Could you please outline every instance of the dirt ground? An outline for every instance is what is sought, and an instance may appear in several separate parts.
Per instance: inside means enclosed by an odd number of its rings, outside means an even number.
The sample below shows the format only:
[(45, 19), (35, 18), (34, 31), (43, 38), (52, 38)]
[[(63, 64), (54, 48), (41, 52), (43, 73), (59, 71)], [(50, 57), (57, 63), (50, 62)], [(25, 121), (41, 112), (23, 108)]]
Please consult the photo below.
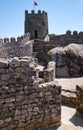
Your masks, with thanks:
[(61, 115), (61, 126), (57, 128), (53, 127), (55, 128), (50, 128), (46, 130), (83, 130), (83, 118), (77, 115), (76, 114), (76, 109), (74, 108), (72, 108), (68, 106), (62, 106), (61, 109), (62, 114)]
[[(57, 129), (57, 130), (83, 130), (83, 118), (77, 115), (76, 114), (76, 110), (77, 109), (66, 106), (62, 106), (62, 116), (61, 114), (62, 119), (61, 117), (62, 122), (62, 126)], [(63, 128), (64, 128), (65, 129), (63, 129)]]
[(62, 87), (62, 89), (74, 91), (76, 91), (76, 85), (80, 85), (83, 86), (83, 77), (79, 77), (81, 78), (55, 78), (55, 80), (59, 82), (59, 83)]

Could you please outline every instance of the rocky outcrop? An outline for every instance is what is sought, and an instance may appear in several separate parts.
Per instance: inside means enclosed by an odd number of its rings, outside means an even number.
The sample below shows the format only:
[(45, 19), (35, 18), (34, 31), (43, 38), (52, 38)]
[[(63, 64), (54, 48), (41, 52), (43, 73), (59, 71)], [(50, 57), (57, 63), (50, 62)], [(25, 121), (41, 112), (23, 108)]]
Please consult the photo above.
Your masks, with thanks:
[(83, 76), (83, 45), (81, 44), (76, 44), (72, 43), (65, 47), (58, 47), (50, 50), (48, 53), (50, 60), (55, 61), (56, 63), (56, 76), (59, 77), (70, 77)]

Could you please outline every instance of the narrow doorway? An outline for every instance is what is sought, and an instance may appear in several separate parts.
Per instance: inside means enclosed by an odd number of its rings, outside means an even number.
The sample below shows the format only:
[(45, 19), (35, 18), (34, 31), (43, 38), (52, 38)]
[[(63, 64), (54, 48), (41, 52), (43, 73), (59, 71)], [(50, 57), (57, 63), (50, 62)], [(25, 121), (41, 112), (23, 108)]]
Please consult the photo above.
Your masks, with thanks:
[(37, 30), (35, 30), (35, 38), (38, 38)]

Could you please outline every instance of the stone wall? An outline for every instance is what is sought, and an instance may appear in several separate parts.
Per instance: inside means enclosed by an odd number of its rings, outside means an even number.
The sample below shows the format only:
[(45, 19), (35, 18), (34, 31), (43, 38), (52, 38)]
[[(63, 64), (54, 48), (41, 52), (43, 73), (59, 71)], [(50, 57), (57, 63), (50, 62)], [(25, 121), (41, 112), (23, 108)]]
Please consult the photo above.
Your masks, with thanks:
[(83, 44), (83, 32), (79, 32), (75, 31), (71, 32), (69, 29), (68, 32), (67, 30), (65, 34), (58, 35), (52, 34), (49, 35), (51, 43), (53, 43), (58, 46), (63, 46), (67, 45), (71, 43), (74, 43)]
[(81, 116), (83, 117), (83, 86), (78, 86), (77, 84), (76, 89), (76, 113)]
[(0, 58), (8, 58), (19, 57), (28, 56), (32, 56), (33, 48), (33, 41), (34, 43), (33, 39), (31, 42), (29, 39), (29, 34), (25, 34), (27, 35), (22, 36), (16, 39), (18, 40), (16, 42), (14, 38), (11, 38), (11, 42), (8, 41), (10, 40), (6, 39), (8, 38), (4, 39), (4, 42), (1, 43), (0, 46)]
[(69, 105), (76, 108), (76, 92), (68, 90), (63, 90), (62, 88), (61, 96), (61, 100), (62, 104), (67, 105)]
[(37, 57), (39, 61), (39, 62), (43, 62), (47, 63), (48, 62), (48, 58), (47, 53), (50, 49), (52, 49), (56, 47), (67, 46), (67, 45), (72, 43), (83, 44), (83, 32), (79, 32), (79, 34), (77, 31), (73, 31), (73, 33), (70, 33), (72, 32), (68, 30), (66, 33), (66, 34), (59, 35), (51, 34), (49, 36), (49, 41), (47, 42), (44, 40), (35, 40), (34, 44), (33, 45), (33, 51), (36, 52), (37, 52)]
[(55, 47), (55, 45), (50, 43), (51, 42), (47, 42), (43, 40), (35, 40), (33, 46), (33, 52), (37, 52), (36, 57), (37, 57), (39, 62), (41, 62), (48, 63), (49, 59), (48, 58), (47, 52), (51, 49)]
[(45, 37), (48, 33), (48, 17), (46, 12), (44, 11), (41, 12), (41, 10), (38, 10), (38, 13), (35, 13), (35, 11), (33, 9), (30, 14), (27, 9), (25, 12), (25, 33), (30, 32), (30, 36), (31, 34), (30, 38), (33, 39), (37, 38), (40, 39), (44, 39)]
[(55, 79), (55, 62), (51, 61), (53, 62), (49, 62), (47, 67), (48, 68), (44, 70), (44, 81), (47, 82), (54, 81)]
[(4, 47), (4, 46), (0, 48), (0, 58), (7, 58), (20, 57), (28, 56), (32, 56), (33, 50), (33, 41), (28, 41), (26, 44), (17, 46), (18, 45), (14, 46), (10, 46)]
[(21, 36), (16, 37), (18, 38), (13, 37), (9, 38), (6, 37), (3, 39), (0, 38), (0, 48), (2, 46), (3, 48), (3, 46), (7, 47), (12, 46), (17, 46), (25, 44), (26, 42), (30, 40), (30, 33), (27, 33)]
[(3, 130), (28, 130), (39, 130), (47, 128), (47, 127), (58, 126), (61, 124), (61, 87), (54, 81), (46, 83), (40, 84), (40, 81), (36, 75), (36, 73), (35, 69), (38, 65), (36, 59), (33, 59), (29, 57), (26, 58), (28, 59), (21, 59), (15, 58), (7, 61), (5, 60), (0, 60), (0, 129)]

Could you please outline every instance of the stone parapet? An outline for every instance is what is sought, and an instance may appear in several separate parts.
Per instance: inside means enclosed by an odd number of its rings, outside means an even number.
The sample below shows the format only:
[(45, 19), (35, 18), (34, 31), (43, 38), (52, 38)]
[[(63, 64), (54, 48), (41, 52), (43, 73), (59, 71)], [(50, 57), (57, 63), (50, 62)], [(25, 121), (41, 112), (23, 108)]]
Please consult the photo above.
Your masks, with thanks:
[[(31, 40), (33, 41), (31, 41), (26, 42), (25, 40), (25, 44), (18, 44), (20, 45), (17, 44), (13, 45), (13, 44), (5, 46), (4, 44), (3, 47), (0, 48), (0, 58), (8, 58), (19, 57), (28, 56), (32, 56), (33, 50), (33, 42), (35, 41)], [(12, 40), (13, 40), (13, 39), (12, 38)]]
[(18, 44), (24, 44), (25, 42), (26, 40), (26, 42), (30, 40), (30, 33), (26, 33), (26, 34), (16, 37), (18, 38), (12, 37), (11, 38), (5, 37), (4, 39), (0, 39), (0, 44), (4, 44), (2, 45), (7, 46), (10, 44), (11, 45), (15, 44), (13, 45)]

